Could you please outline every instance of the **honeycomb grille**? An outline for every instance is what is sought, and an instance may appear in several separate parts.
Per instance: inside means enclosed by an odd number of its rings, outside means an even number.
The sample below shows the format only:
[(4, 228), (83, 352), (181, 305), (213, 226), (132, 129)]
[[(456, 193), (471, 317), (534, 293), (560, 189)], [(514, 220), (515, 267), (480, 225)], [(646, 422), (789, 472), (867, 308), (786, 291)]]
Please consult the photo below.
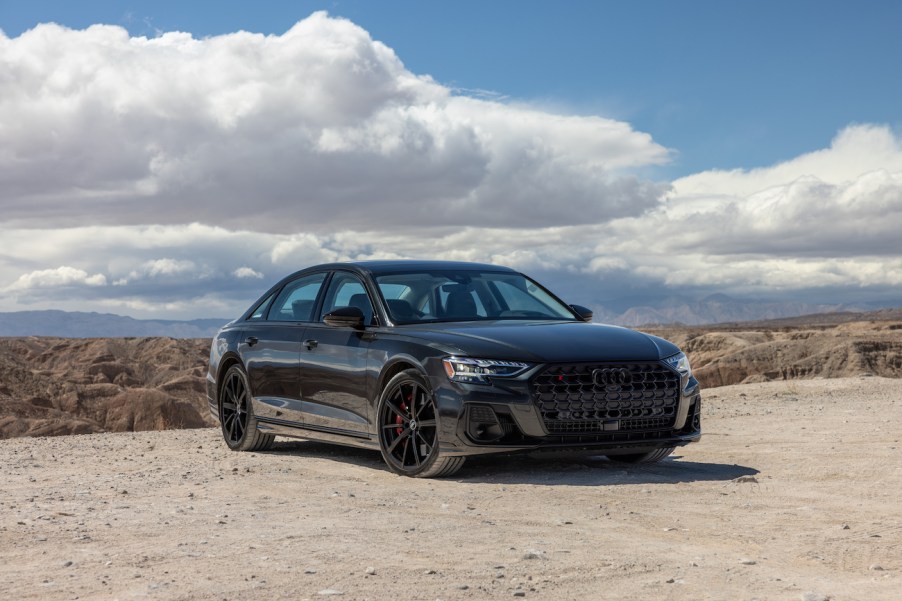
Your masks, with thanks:
[(636, 431), (665, 430), (673, 427), (679, 400), (679, 375), (660, 363), (597, 363), (592, 364), (552, 365), (534, 377), (531, 384), (533, 397), (548, 432), (558, 434), (579, 434), (609, 431)]

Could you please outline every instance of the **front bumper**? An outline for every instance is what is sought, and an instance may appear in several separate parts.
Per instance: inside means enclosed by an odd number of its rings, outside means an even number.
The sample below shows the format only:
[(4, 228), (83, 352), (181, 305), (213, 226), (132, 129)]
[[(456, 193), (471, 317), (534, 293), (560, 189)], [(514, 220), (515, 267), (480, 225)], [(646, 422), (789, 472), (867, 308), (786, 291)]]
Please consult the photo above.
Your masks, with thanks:
[(699, 384), (692, 376), (680, 378), (678, 400), (672, 421), (663, 428), (657, 425), (622, 430), (616, 421), (600, 423), (596, 430), (571, 433), (550, 432), (547, 426), (527, 380), (504, 381), (491, 386), (453, 383), (442, 377), (431, 378), (440, 416), (441, 429), (439, 436), (442, 453), (448, 455), (464, 455), (557, 449), (597, 451), (601, 454), (615, 454), (619, 452), (640, 453), (660, 448), (682, 446), (701, 439), (701, 397)]

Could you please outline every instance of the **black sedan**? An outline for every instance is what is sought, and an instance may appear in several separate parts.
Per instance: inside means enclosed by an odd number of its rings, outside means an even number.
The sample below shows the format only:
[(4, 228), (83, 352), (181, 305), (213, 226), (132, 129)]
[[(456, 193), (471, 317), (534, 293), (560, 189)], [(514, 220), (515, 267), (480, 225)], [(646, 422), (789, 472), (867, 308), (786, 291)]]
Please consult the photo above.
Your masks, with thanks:
[(211, 411), (220, 423), (226, 444), (235, 451), (256, 451), (270, 448), (275, 436), (288, 436), (379, 449), (390, 470), (406, 476), (430, 477), (451, 475), (461, 467), (467, 455), (553, 448), (593, 451), (623, 462), (654, 462), (700, 437), (700, 391), (685, 355), (669, 341), (623, 328), (592, 323), (589, 309), (564, 303), (538, 283), (512, 269), (490, 265), (451, 262), (371, 261), (322, 265), (296, 272), (273, 286), (239, 318), (223, 327), (213, 340), (206, 386)]

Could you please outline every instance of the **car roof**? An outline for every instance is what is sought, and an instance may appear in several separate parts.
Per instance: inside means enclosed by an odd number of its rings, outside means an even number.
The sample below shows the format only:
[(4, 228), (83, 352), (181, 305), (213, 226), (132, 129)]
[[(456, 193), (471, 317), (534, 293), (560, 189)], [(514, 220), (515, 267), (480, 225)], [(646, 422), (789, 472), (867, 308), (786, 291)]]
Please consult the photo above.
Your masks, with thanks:
[(304, 271), (350, 268), (358, 271), (367, 272), (373, 275), (396, 273), (424, 271), (484, 271), (517, 273), (512, 269), (507, 267), (481, 263), (450, 261), (401, 260), (373, 260), (365, 261), (338, 262), (314, 266), (303, 270)]

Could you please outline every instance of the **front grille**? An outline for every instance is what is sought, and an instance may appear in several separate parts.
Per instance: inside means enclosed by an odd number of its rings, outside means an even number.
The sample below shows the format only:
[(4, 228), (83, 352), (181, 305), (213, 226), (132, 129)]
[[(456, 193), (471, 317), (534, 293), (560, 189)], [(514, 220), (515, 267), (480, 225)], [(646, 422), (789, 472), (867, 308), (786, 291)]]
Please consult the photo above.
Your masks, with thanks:
[(609, 363), (552, 365), (533, 378), (531, 385), (534, 400), (539, 409), (546, 428), (551, 434), (580, 434), (610, 431), (641, 431), (666, 430), (673, 427), (679, 400), (679, 375), (663, 365), (656, 363)]

